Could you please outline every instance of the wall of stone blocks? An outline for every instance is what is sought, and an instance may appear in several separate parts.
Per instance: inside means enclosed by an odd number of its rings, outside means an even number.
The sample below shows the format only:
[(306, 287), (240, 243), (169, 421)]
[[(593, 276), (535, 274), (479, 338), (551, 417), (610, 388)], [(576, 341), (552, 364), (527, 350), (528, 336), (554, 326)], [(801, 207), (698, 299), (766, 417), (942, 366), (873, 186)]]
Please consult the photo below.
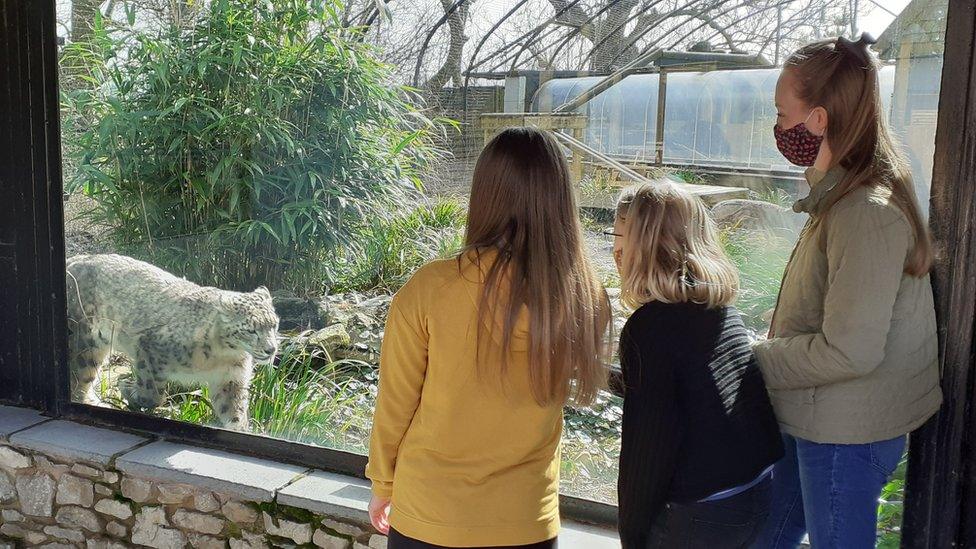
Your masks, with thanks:
[(114, 466), (74, 460), (70, 462), (42, 453), (7, 444), (0, 446), (0, 548), (27, 547), (109, 549), (131, 547), (216, 549), (221, 548), (318, 547), (330, 549), (380, 549), (386, 547), (386, 538), (371, 532), (367, 525), (341, 520), (273, 502), (252, 501), (186, 484), (159, 482), (124, 473)]

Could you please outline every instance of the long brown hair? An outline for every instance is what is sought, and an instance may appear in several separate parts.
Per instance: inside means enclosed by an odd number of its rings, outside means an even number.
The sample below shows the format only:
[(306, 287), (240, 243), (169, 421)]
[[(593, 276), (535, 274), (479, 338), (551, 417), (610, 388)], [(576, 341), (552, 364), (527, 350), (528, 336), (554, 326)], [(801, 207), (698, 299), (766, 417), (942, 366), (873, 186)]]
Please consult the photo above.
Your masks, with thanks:
[(933, 259), (932, 242), (918, 205), (908, 163), (903, 152), (896, 146), (889, 130), (880, 97), (878, 78), (879, 63), (868, 47), (875, 41), (869, 36), (863, 35), (856, 43), (843, 38), (819, 41), (803, 47), (787, 60), (784, 70), (791, 70), (797, 78), (797, 94), (811, 107), (823, 107), (829, 116), (826, 134), (835, 162), (848, 170), (832, 202), (827, 205), (825, 212), (841, 197), (859, 186), (881, 186), (890, 190), (891, 201), (899, 207), (907, 218), (914, 232), (915, 244), (905, 264), (905, 272), (918, 278), (929, 272)]
[(710, 308), (731, 305), (735, 300), (739, 287), (738, 271), (720, 245), (717, 227), (701, 200), (675, 185), (665, 181), (659, 181), (652, 184), (641, 184), (625, 189), (618, 200), (616, 215), (622, 226), (623, 252), (621, 260), (621, 301), (633, 310), (648, 302), (679, 303), (693, 302), (706, 305)]
[(465, 247), (462, 253), (482, 261), (489, 252), (493, 258), (487, 267), (479, 307), (479, 366), (487, 366), (480, 351), (491, 337), (483, 331), (501, 318), (500, 363), (492, 361), (490, 367), (505, 372), (514, 329), (519, 316), (528, 311), (528, 355), (533, 396), (540, 405), (566, 402), (570, 397), (582, 404), (590, 403), (606, 381), (609, 344), (607, 333), (611, 315), (608, 297), (584, 255), (578, 210), (566, 160), (556, 140), (545, 132), (529, 128), (506, 129), (488, 143), (478, 160), (473, 175)]

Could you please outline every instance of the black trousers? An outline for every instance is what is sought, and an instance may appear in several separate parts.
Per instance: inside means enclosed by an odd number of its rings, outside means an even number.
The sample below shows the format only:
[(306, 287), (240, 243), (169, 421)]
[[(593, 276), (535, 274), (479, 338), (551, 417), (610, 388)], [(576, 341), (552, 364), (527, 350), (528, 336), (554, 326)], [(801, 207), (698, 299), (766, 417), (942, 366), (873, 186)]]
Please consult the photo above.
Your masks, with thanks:
[[(405, 536), (391, 528), (389, 533), (387, 549), (458, 549), (428, 543)], [(470, 549), (557, 549), (557, 539), (555, 538), (550, 540), (542, 542), (524, 545), (512, 546), (492, 546), (473, 548)]]
[(717, 501), (685, 503), (668, 503), (663, 511), (654, 518), (647, 549), (746, 549), (754, 542), (763, 527), (769, 513), (771, 496), (771, 480), (767, 478), (752, 488), (734, 496)]

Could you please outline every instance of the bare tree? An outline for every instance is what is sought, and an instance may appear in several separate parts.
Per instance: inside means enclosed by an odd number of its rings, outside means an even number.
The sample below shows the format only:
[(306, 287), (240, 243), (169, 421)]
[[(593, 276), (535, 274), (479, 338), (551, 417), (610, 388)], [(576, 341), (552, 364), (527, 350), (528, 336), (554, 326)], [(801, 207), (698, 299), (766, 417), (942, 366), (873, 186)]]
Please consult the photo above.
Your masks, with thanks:
[[(439, 69), (422, 86), (427, 89), (438, 89), (453, 81), (456, 86), (462, 85), (461, 72), (463, 48), (468, 39), (465, 33), (471, 6), (474, 0), (468, 0), (455, 9), (449, 16), (447, 20), (449, 40), (446, 54), (442, 56), (442, 61)], [(454, 3), (454, 0), (440, 0), (445, 15)]]
[(102, 2), (101, 0), (73, 0), (71, 3), (71, 24), (70, 41), (77, 42), (87, 41), (91, 36), (96, 16), (99, 12)]

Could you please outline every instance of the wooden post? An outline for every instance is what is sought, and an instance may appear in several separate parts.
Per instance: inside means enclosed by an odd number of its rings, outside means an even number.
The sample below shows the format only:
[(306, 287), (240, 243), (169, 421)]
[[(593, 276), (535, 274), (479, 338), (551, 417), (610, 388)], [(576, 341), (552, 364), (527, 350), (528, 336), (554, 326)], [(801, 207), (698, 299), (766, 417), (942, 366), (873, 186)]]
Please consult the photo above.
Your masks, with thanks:
[(665, 115), (666, 109), (667, 79), (667, 71), (662, 68), (659, 73), (659, 82), (656, 123), (655, 146), (655, 163), (659, 166), (663, 165), (664, 153)]
[(912, 435), (902, 547), (933, 549), (976, 547), (976, 395), (972, 389), (976, 378), (976, 174), (976, 35), (976, 3), (972, 0), (949, 0), (944, 62), (933, 174), (930, 223), (937, 244), (938, 256), (933, 273), (940, 345), (940, 360), (945, 401), (939, 414)]
[[(578, 187), (582, 181), (584, 176), (584, 171), (583, 156), (581, 151), (574, 149), (573, 152), (571, 170), (574, 184)], [(582, 142), (584, 138), (584, 132), (583, 128), (576, 128), (572, 129), (572, 138)]]

